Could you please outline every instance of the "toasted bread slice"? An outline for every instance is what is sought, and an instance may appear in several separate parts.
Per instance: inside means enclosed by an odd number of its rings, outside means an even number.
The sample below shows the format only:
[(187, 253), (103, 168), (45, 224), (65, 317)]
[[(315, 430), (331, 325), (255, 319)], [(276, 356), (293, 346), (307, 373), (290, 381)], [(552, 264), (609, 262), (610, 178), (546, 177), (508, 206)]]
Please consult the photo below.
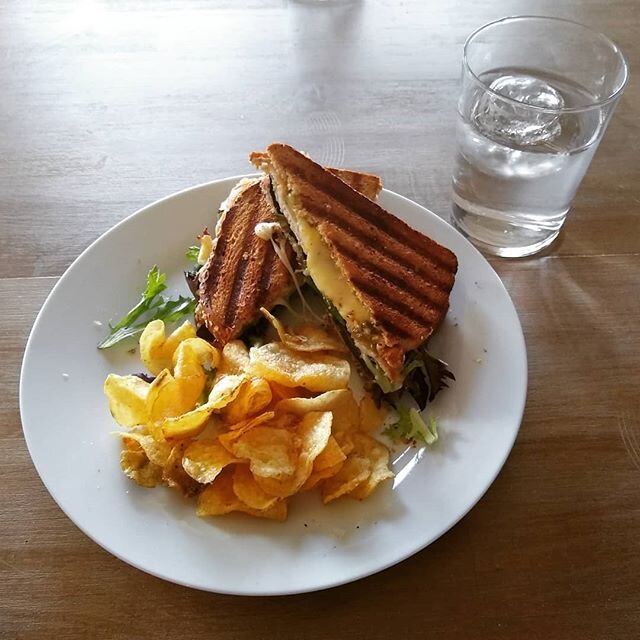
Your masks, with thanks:
[[(261, 239), (255, 235), (255, 226), (262, 222), (277, 222), (277, 216), (273, 202), (268, 178), (261, 178), (248, 184), (238, 192), (221, 214), (217, 225), (212, 254), (199, 273), (198, 303), (195, 315), (198, 326), (205, 326), (212, 335), (216, 344), (221, 346), (236, 338), (255, 321), (261, 306), (271, 308), (280, 297), (288, 295), (294, 287), (290, 274), (283, 262), (279, 260), (270, 242)], [(292, 248), (287, 246), (285, 250), (291, 260), (295, 260)]]
[[(257, 236), (254, 230), (259, 223), (278, 223), (282, 219), (274, 202), (269, 177), (241, 180), (223, 204), (216, 227), (213, 251), (208, 261), (199, 272), (198, 296), (199, 300), (195, 315), (196, 323), (209, 331), (216, 345), (221, 346), (238, 337), (260, 317), (260, 307), (272, 308), (279, 300), (285, 300), (295, 289), (292, 273), (297, 263), (295, 252), (279, 231), (274, 238), (280, 247), (280, 258), (272, 243)], [(377, 176), (345, 170), (331, 170), (358, 189), (362, 189), (368, 197), (375, 198), (383, 185)]]
[(392, 382), (400, 382), (405, 354), (421, 345), (432, 335), (446, 315), (457, 268), (457, 258), (450, 250), (415, 230), (351, 187), (335, 175), (288, 145), (272, 143), (265, 153), (256, 158), (258, 166), (271, 175), (276, 201), (307, 258), (307, 271), (319, 290), (340, 312), (354, 341), (363, 354), (375, 360)]
[[(346, 169), (331, 168), (327, 168), (328, 171), (335, 175), (348, 184), (352, 188), (371, 200), (376, 200), (383, 186), (382, 179), (378, 176), (370, 173), (358, 172)], [(268, 161), (268, 154), (264, 152), (257, 152), (255, 151), (250, 154), (250, 160), (255, 166), (260, 167), (263, 163)]]

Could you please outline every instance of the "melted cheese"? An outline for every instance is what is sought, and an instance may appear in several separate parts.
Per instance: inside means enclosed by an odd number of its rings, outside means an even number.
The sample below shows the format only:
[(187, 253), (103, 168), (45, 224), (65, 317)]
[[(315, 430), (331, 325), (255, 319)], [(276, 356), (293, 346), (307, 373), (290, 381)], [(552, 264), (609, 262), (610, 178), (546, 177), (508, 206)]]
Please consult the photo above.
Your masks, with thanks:
[(299, 233), (299, 240), (306, 255), (307, 268), (320, 292), (328, 298), (337, 309), (340, 314), (349, 324), (370, 322), (371, 318), (368, 310), (355, 294), (332, 257), (329, 249), (318, 231), (311, 225), (301, 218), (296, 221)]
[(276, 222), (261, 222), (256, 224), (254, 230), (255, 235), (264, 241), (268, 241), (272, 239), (274, 234), (282, 230), (280, 224)]
[(305, 274), (311, 275), (316, 287), (333, 305), (345, 320), (352, 339), (361, 353), (368, 356), (384, 370), (384, 374), (389, 378), (389, 373), (380, 359), (376, 347), (376, 332), (372, 317), (368, 309), (357, 296), (333, 258), (329, 248), (318, 231), (301, 216), (296, 216), (293, 212), (297, 209), (296, 194), (294, 190), (286, 187), (286, 182), (282, 180), (275, 180), (277, 201), (286, 219), (298, 242), (296, 249), (306, 260)]

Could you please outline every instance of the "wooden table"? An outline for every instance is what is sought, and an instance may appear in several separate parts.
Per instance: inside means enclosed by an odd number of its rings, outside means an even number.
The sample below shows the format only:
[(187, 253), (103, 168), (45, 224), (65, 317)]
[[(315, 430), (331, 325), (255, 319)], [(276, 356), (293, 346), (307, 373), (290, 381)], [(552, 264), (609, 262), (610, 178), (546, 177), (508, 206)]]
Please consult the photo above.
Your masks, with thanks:
[(182, 2), (171, 0), (85, 3), (41, 0), (3, 3), (0, 12), (0, 354), (0, 639), (84, 638), (354, 638), (631, 639), (640, 635), (640, 237), (640, 89), (631, 80), (559, 240), (545, 256), (519, 261), (491, 260), (517, 305), (528, 345), (530, 384), (524, 423), (511, 457), (484, 499), (451, 531), (418, 555), (380, 574), (337, 589), (295, 597), (241, 598), (198, 592), (155, 579), (115, 559), (83, 535), (53, 503), (32, 466), (21, 432), (17, 390), (22, 351), (36, 313), (59, 276), (83, 248), (115, 223), (148, 202), (189, 185), (248, 171), (247, 152), (279, 138), (302, 148), (324, 162), (381, 173), (387, 186), (448, 217), (454, 110), (463, 40), (476, 26), (509, 13), (547, 14), (576, 19), (604, 30), (626, 51), (632, 69), (639, 69), (640, 5), (623, 0), (453, 2), (391, 1), (322, 2), (268, 1)]

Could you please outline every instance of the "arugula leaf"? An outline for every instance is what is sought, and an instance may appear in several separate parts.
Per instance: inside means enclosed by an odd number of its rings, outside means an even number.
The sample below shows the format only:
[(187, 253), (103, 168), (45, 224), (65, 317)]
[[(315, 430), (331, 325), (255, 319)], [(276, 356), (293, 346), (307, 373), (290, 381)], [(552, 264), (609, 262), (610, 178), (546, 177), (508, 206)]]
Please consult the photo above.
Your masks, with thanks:
[(187, 259), (191, 262), (197, 263), (198, 256), (200, 251), (200, 247), (196, 245), (191, 245), (186, 251), (185, 255)]
[(421, 444), (430, 446), (436, 443), (438, 439), (438, 429), (436, 420), (433, 416), (429, 416), (428, 422), (425, 422), (420, 412), (416, 409), (412, 407), (408, 409), (405, 405), (399, 404), (395, 407), (398, 414), (398, 420), (394, 423), (386, 427), (382, 434), (385, 435), (395, 442), (404, 442), (414, 444)]
[(159, 271), (158, 267), (154, 265), (147, 275), (147, 283), (140, 301), (119, 322), (114, 325), (109, 324), (110, 334), (98, 345), (98, 349), (106, 349), (124, 340), (141, 334), (148, 323), (155, 319), (160, 319), (167, 323), (176, 322), (185, 316), (193, 313), (196, 305), (195, 299), (180, 296), (176, 299), (166, 298), (160, 294), (167, 289), (166, 282), (166, 274)]
[(402, 372), (404, 381), (404, 386), (416, 401), (420, 409), (424, 410), (428, 403), (433, 401), (439, 391), (448, 386), (448, 380), (455, 380), (454, 376), (448, 368), (447, 364), (431, 355), (424, 346), (411, 352)]

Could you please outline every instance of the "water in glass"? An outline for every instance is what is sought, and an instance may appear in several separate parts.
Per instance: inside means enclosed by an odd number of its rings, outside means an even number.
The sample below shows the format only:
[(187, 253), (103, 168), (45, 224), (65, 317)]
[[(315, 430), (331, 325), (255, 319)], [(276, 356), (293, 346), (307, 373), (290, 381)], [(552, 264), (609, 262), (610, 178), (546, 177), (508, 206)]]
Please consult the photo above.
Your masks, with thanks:
[[(586, 90), (563, 79), (524, 69), (499, 69), (481, 75), (480, 79), (493, 93), (479, 87), (471, 97), (471, 107), (459, 110), (457, 128), (457, 156), (453, 179), (454, 201), (454, 220), (459, 228), (504, 256), (519, 256), (536, 252), (553, 241), (564, 221), (572, 200), (597, 148), (603, 115), (599, 108), (583, 111), (560, 111), (560, 115), (550, 110), (568, 109), (593, 102), (593, 98)], [(513, 100), (549, 110), (534, 110)], [(513, 99), (509, 102), (499, 98), (496, 94)]]

